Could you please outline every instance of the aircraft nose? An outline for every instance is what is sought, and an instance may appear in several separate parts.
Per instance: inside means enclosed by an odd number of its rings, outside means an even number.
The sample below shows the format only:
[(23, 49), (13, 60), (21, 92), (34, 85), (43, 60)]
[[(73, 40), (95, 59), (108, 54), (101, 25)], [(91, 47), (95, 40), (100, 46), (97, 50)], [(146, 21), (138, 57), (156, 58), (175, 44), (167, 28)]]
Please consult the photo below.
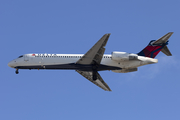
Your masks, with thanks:
[(12, 60), (14, 61), (10, 61), (8, 64), (9, 67), (14, 68), (15, 66), (15, 62), (17, 61)]

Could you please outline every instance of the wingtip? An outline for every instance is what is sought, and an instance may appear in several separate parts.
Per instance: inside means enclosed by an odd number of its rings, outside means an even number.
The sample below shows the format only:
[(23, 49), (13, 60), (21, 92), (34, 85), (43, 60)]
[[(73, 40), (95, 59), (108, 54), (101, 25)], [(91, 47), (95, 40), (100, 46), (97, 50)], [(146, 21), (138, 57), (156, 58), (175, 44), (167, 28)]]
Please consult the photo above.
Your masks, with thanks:
[(111, 33), (107, 33), (104, 35), (111, 35)]
[(169, 32), (169, 34), (173, 34), (175, 32)]
[(108, 90), (104, 90), (107, 91), (112, 92), (112, 90), (110, 89)]
[(106, 85), (107, 88), (107, 91), (112, 91), (108, 85), (106, 83), (107, 87)]

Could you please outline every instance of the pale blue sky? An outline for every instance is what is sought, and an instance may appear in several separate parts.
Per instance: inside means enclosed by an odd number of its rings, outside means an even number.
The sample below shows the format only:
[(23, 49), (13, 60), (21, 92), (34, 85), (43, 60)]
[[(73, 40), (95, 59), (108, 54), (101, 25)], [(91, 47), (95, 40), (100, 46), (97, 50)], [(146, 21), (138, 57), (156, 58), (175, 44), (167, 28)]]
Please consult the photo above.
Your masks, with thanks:
[[(148, 1), (138, 0), (134, 1), (130, 0), (116, 0), (112, 1), (106, 0), (91, 0), (61, 1), (33, 0), (29, 1), (19, 0), (1, 0), (0, 9), (0, 20), (1, 60), (0, 95), (0, 120), (75, 120), (121, 120), (119, 119), (128, 120), (179, 120), (180, 118), (180, 63), (179, 51), (180, 15), (180, 0), (154, 0)], [(124, 74), (107, 71), (100, 72), (102, 77), (112, 90), (112, 92), (106, 92), (90, 82), (73, 70), (68, 71), (66, 70), (21, 70), (17, 76), (15, 70), (7, 66), (8, 62), (17, 57), (23, 54), (30, 53), (80, 53), (84, 54), (106, 33), (112, 33), (107, 44), (105, 53), (109, 54), (113, 51), (124, 51), (132, 53), (136, 53), (143, 49), (151, 40), (157, 39), (169, 32), (174, 32), (171, 38), (168, 46), (174, 56), (168, 57), (161, 53), (157, 56), (159, 63), (140, 67), (137, 72)]]

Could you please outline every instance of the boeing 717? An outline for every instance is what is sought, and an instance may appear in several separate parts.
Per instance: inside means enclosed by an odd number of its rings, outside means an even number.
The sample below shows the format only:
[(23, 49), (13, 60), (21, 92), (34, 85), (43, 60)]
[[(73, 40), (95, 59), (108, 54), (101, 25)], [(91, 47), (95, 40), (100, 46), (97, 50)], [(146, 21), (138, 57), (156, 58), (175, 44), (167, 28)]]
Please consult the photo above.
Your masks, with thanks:
[(38, 54), (34, 53), (30, 54), (26, 54), (22, 55), (8, 63), (8, 66), (16, 69), (15, 73), (17, 74), (19, 73), (18, 69), (40, 69), (55, 70), (60, 69), (75, 70), (84, 77), (101, 88), (107, 91), (112, 91), (109, 87), (104, 81), (98, 72), (99, 71), (110, 70), (117, 73), (124, 73), (133, 72), (138, 70), (138, 67), (149, 64), (157, 63), (159, 61), (155, 58), (160, 51), (167, 55), (167, 56), (171, 56), (172, 55), (167, 46), (168, 44), (168, 40), (173, 33), (174, 32), (170, 32), (165, 35), (157, 40), (152, 40), (143, 50), (136, 54), (124, 52), (113, 51), (112, 54), (104, 54), (106, 44), (109, 38), (110, 34), (105, 34), (89, 51), (85, 54)]

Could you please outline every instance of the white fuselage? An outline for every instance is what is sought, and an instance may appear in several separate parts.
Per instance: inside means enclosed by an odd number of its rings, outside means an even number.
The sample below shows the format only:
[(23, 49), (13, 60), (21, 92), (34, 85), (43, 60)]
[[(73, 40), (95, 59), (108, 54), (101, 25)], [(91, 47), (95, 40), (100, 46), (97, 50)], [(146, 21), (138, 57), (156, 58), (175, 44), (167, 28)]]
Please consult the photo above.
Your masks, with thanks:
[[(84, 65), (76, 64), (76, 62), (84, 55), (82, 54), (26, 54), (22, 56), (9, 62), (8, 66), (18, 69), (70, 69), (74, 70), (91, 71), (92, 66), (90, 65)], [(99, 68), (98, 71), (105, 70), (111, 70), (114, 72), (119, 72), (117, 73), (126, 72), (132, 72), (133, 69), (143, 65), (149, 64), (156, 63), (159, 61), (156, 59), (140, 56), (139, 55), (137, 60), (119, 60), (121, 61), (112, 60), (112, 55), (110, 54), (104, 54), (102, 58), (101, 62), (98, 68)], [(138, 70), (133, 70), (136, 71)]]
[(161, 51), (167, 55), (170, 56), (172, 55), (167, 47), (169, 37), (173, 34), (173, 32), (169, 32), (169, 33), (165, 35), (159, 39), (155, 41), (154, 40), (152, 41), (142, 50), (139, 53), (135, 54), (124, 52), (114, 51), (110, 54), (104, 54), (106, 45), (110, 35), (110, 33), (108, 33), (104, 35), (84, 54), (32, 54), (28, 54), (22, 55), (8, 63), (8, 66), (16, 69), (15, 73), (17, 74), (19, 73), (19, 69), (50, 69), (48, 70), (63, 69), (74, 70), (87, 79), (96, 85), (103, 89), (107, 91), (112, 91), (109, 87), (104, 81), (100, 75), (98, 71), (109, 70), (110, 70), (117, 73), (125, 73), (137, 71), (139, 66), (141, 66), (149, 64), (157, 63), (159, 61), (156, 59), (154, 59), (157, 54)]

